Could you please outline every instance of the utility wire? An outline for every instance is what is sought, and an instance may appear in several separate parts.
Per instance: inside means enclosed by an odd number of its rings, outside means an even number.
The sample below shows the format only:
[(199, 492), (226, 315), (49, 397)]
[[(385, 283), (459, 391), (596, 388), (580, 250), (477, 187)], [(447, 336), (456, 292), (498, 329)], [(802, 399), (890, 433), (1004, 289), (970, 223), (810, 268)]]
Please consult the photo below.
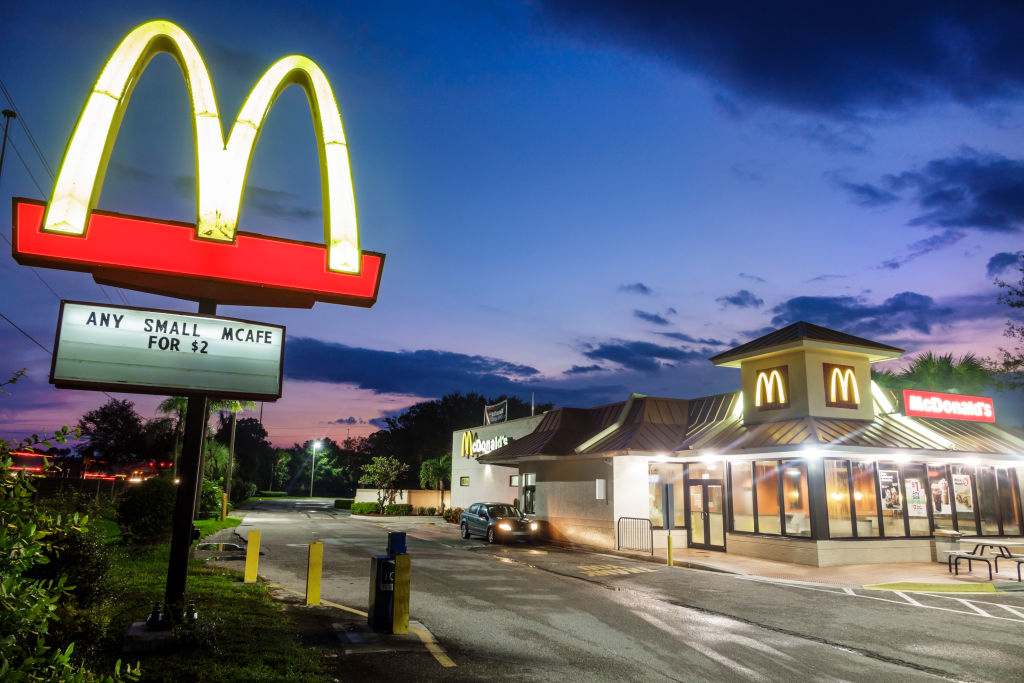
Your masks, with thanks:
[(10, 94), (1, 78), (0, 80), (0, 89), (16, 114), (19, 122), (25, 131), (27, 136), (37, 155), (42, 163), (44, 168), (52, 181), (55, 176), (33, 135), (28, 127), (26, 120), (14, 102), (13, 98)]
[(12, 147), (39, 193), (41, 197), (45, 200), (46, 194), (30, 169), (30, 168), (18, 149), (13, 140), (9, 136), (7, 144)]
[(23, 335), (35, 344), (40, 347), (43, 351), (52, 356), (52, 351), (47, 348), (23, 329), (1, 312), (0, 316)]

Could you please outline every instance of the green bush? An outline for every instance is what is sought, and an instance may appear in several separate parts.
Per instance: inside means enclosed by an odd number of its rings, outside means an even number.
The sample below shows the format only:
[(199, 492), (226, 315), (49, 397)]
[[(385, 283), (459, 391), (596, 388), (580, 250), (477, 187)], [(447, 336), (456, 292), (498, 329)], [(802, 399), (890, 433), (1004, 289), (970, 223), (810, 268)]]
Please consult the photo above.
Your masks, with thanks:
[(204, 478), (202, 484), (202, 488), (200, 498), (200, 511), (219, 515), (222, 505), (222, 496), (224, 491), (219, 482)]
[(427, 512), (426, 514), (430, 516), (435, 516), (437, 511), (436, 507), (429, 507), (427, 508)]
[(385, 506), (384, 510), (384, 514), (389, 515), (411, 515), (414, 507), (410, 504), (390, 504)]
[(231, 495), (231, 502), (234, 504), (240, 503), (256, 495), (258, 487), (255, 483), (238, 479), (233, 479)]
[(355, 499), (335, 499), (334, 506), (336, 509), (349, 510), (351, 509)]
[(353, 502), (351, 506), (351, 513), (355, 515), (366, 514), (375, 514), (379, 513), (379, 507), (377, 502)]
[(459, 523), (461, 514), (463, 510), (462, 508), (449, 508), (445, 513), (445, 519), (449, 522), (455, 524)]
[(163, 477), (157, 477), (128, 488), (119, 501), (117, 511), (118, 522), (125, 537), (133, 543), (154, 543), (170, 538), (177, 489), (171, 479)]
[(416, 514), (422, 516), (426, 515), (426, 508), (422, 506), (421, 506), (417, 508)]

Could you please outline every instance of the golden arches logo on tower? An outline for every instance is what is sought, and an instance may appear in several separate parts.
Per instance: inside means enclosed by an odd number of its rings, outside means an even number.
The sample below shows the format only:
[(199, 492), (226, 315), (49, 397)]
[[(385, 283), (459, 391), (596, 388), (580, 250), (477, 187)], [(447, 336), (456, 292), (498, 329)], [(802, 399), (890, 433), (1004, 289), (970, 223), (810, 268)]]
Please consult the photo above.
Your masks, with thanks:
[(761, 410), (766, 410), (784, 408), (789, 406), (788, 391), (788, 367), (783, 367), (770, 368), (757, 371), (755, 391), (755, 406)]
[(856, 408), (860, 403), (859, 390), (855, 370), (852, 366), (828, 364), (824, 363), (823, 368), (825, 378), (826, 406), (831, 407)]
[[(92, 271), (95, 278), (151, 291), (219, 300), (223, 303), (311, 306), (313, 300), (369, 306), (375, 302), (384, 255), (361, 250), (347, 141), (335, 95), (323, 70), (310, 58), (300, 55), (285, 56), (272, 64), (251, 89), (231, 127), (226, 142), (210, 76), (200, 52), (184, 30), (170, 21), (154, 20), (136, 27), (120, 42), (107, 61), (87, 99), (68, 144), (43, 216), (30, 200), (15, 200), (15, 224), (23, 239), (15, 245), (15, 257), (23, 263)], [(196, 157), (196, 220), (191, 244), (184, 246), (182, 235), (166, 228), (183, 226), (144, 218), (128, 224), (123, 216), (95, 210), (119, 127), (134, 87), (153, 57), (162, 51), (172, 55), (180, 67), (189, 90)], [(269, 111), (283, 90), (294, 83), (304, 90), (311, 109), (319, 157), (324, 230), (324, 247), (314, 254), (310, 243), (271, 239), (238, 232), (242, 196), (255, 145)], [(182, 282), (182, 278), (222, 279), (230, 283), (224, 298)], [(171, 253), (176, 260), (203, 264), (192, 267), (143, 253), (143, 247)], [(284, 277), (262, 277), (253, 263), (264, 269), (299, 269)], [(252, 286), (278, 294), (279, 302), (258, 298)], [(209, 248), (226, 243), (238, 248), (235, 254)], [(73, 246), (57, 237), (87, 238)], [(158, 276), (139, 283), (138, 270)]]

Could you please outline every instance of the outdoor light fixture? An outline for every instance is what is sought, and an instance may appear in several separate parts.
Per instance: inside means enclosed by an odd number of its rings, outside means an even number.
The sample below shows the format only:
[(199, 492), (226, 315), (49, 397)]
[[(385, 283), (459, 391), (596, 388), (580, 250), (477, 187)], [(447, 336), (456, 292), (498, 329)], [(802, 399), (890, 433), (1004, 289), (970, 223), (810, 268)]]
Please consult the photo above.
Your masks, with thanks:
[(310, 488), (310, 492), (309, 497), (313, 497), (313, 489), (315, 473), (315, 465), (316, 451), (321, 447), (321, 443), (319, 440), (312, 443), (313, 450), (312, 455), (311, 477)]

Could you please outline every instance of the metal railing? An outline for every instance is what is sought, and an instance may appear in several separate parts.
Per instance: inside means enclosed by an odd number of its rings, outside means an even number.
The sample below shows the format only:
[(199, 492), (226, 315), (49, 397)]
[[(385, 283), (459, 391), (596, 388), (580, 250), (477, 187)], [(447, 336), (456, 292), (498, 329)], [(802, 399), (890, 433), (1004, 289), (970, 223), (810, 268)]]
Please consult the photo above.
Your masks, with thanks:
[(617, 550), (630, 550), (647, 551), (653, 555), (653, 530), (651, 520), (646, 518), (620, 517), (617, 522)]

